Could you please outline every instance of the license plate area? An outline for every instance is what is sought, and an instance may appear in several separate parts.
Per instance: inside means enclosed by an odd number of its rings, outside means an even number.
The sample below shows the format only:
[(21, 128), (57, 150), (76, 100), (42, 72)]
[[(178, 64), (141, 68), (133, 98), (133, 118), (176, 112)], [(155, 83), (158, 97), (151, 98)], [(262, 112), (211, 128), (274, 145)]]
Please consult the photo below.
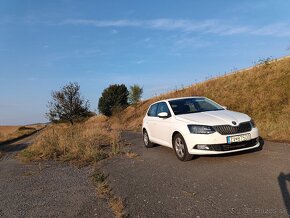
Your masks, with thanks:
[(228, 136), (227, 139), (227, 143), (229, 144), (237, 142), (249, 141), (251, 138), (251, 134), (247, 133), (249, 134), (238, 135), (232, 136)]

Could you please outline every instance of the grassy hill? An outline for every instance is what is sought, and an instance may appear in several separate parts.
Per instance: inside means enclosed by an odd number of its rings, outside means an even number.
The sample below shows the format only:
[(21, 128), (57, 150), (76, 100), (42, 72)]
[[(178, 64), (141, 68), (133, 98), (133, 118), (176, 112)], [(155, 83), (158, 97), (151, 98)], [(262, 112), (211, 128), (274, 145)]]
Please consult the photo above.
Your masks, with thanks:
[(170, 92), (144, 101), (135, 106), (128, 107), (122, 114), (112, 118), (110, 121), (116, 125), (117, 121), (120, 125), (126, 123), (126, 129), (133, 130), (140, 130), (143, 118), (149, 105), (158, 100), (175, 97), (196, 96), (205, 96), (214, 100), (222, 105), (227, 106), (228, 109), (246, 113), (254, 119), (263, 138), (270, 140), (283, 141), (290, 141), (290, 57), (286, 57), (278, 60), (266, 60), (255, 66), (247, 69), (239, 71), (220, 77), (211, 79), (206, 81), (183, 89)]

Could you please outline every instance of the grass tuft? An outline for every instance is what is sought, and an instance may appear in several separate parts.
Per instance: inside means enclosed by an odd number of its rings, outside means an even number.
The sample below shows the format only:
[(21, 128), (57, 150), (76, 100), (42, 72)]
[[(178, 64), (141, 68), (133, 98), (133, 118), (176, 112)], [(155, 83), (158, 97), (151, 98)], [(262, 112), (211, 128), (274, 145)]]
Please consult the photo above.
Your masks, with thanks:
[(123, 213), (125, 207), (124, 206), (122, 199), (117, 197), (115, 197), (111, 199), (109, 203), (110, 208), (111, 208), (114, 213), (116, 218), (120, 218), (125, 217), (124, 211)]
[(139, 154), (136, 153), (131, 151), (127, 151), (129, 152), (126, 152), (126, 156), (131, 159), (133, 159), (139, 157)]
[(104, 174), (105, 173), (100, 172), (96, 171), (98, 172), (95, 172), (92, 176), (94, 182), (97, 183), (103, 183), (105, 181), (106, 177)]

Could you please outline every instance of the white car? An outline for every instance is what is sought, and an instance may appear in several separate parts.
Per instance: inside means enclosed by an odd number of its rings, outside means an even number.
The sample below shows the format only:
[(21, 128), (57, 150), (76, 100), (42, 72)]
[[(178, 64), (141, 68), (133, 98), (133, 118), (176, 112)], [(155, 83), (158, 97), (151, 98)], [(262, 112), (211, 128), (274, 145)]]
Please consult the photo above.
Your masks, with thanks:
[(189, 97), (185, 98), (177, 98), (158, 101), (150, 106), (143, 120), (142, 130), (144, 143), (146, 147), (153, 147), (154, 143), (173, 148), (179, 160), (185, 161), (192, 159), (192, 155), (209, 155), (222, 154), (247, 150), (260, 147), (259, 138), (259, 132), (254, 122), (248, 115), (241, 113), (228, 110), (224, 107), (209, 99), (204, 97)]

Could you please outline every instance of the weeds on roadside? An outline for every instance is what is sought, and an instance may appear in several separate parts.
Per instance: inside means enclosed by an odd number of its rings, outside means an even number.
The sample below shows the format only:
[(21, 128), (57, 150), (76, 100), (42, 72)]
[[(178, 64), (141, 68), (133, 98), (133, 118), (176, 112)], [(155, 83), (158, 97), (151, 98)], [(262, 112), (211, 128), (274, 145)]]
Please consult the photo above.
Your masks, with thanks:
[(92, 175), (92, 177), (94, 182), (97, 183), (101, 183), (105, 181), (106, 177), (104, 174), (104, 173), (98, 171), (96, 172)]
[(98, 196), (102, 198), (107, 200), (108, 205), (111, 209), (113, 213), (114, 213), (116, 218), (120, 218), (125, 217), (124, 209), (125, 207), (121, 198), (114, 195), (106, 180), (107, 176), (104, 175), (104, 173), (97, 170), (96, 172), (92, 174), (92, 179), (96, 187), (96, 189)]
[(118, 197), (116, 197), (112, 198), (109, 202), (109, 205), (112, 210), (114, 213), (116, 218), (120, 218), (125, 217), (125, 215), (123, 211), (124, 211), (124, 205), (122, 199)]
[(63, 124), (52, 125), (49, 127), (35, 139), (33, 144), (20, 153), (20, 158), (25, 161), (46, 160), (51, 159), (65, 161), (72, 161), (80, 165), (85, 165), (97, 162), (106, 158), (119, 152), (121, 148), (120, 141), (120, 134), (116, 131), (108, 131), (108, 127), (103, 123), (89, 121), (82, 123), (72, 125), (74, 126)]
[(126, 155), (127, 157), (132, 159), (135, 158), (139, 157), (139, 154), (136, 153), (131, 151), (127, 151), (129, 152), (126, 152)]

